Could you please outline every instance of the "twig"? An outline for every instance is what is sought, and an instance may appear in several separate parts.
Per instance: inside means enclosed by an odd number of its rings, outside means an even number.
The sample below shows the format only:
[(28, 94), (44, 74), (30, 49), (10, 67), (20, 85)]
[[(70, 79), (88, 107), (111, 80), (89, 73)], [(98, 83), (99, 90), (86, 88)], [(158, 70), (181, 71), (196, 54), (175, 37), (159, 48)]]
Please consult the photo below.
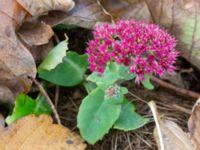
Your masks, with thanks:
[[(59, 97), (59, 93), (60, 89), (58, 85), (56, 85), (55, 94), (54, 104), (55, 102), (55, 108), (57, 108)], [(54, 36), (53, 36), (55, 41), (56, 41), (57, 44), (61, 43), (60, 42), (59, 38), (55, 33)], [(68, 38), (66, 34), (63, 36), (67, 37), (66, 40), (68, 39)]]
[(53, 37), (56, 42), (56, 44), (60, 43), (60, 41), (57, 35), (55, 34), (54, 33)]
[(57, 108), (59, 99), (59, 93), (60, 89), (59, 86), (56, 85), (55, 92), (55, 97), (54, 101), (55, 105), (55, 108)]
[(128, 132), (126, 135), (127, 137), (128, 145), (130, 149), (130, 150), (134, 150), (132, 148), (131, 140), (130, 142), (130, 136)]
[(164, 145), (163, 137), (160, 126), (159, 121), (159, 119), (158, 114), (156, 109), (156, 105), (154, 101), (150, 101), (148, 104), (152, 112), (153, 116), (156, 126), (157, 132), (160, 142), (160, 150), (165, 150)]
[(79, 108), (76, 104), (71, 97), (68, 97), (68, 98), (72, 103), (76, 109), (77, 111)]
[(152, 148), (151, 144), (148, 142), (143, 138), (136, 132), (133, 133), (143, 142), (150, 148)]
[(195, 100), (199, 98), (200, 97), (200, 93), (199, 93), (192, 91), (182, 88), (176, 86), (162, 80), (153, 76), (152, 75), (151, 80), (157, 83), (161, 86), (175, 91), (179, 93), (190, 97), (195, 98)]
[[(118, 142), (118, 134), (118, 133), (114, 135), (116, 136), (112, 136), (113, 141), (115, 141), (111, 143), (114, 143), (114, 147), (113, 145), (112, 148), (113, 150), (117, 150)], [(115, 139), (113, 139), (113, 138), (114, 138)]]
[(133, 93), (129, 91), (128, 93), (132, 96), (136, 98), (138, 98), (136, 99), (146, 104), (148, 104), (148, 102), (147, 102), (138, 96)]
[(49, 97), (47, 93), (43, 87), (35, 78), (29, 77), (35, 84), (36, 85), (37, 85), (41, 93), (43, 94), (50, 105), (53, 111), (55, 119), (56, 119), (57, 124), (59, 124), (60, 126), (61, 122), (61, 121), (57, 112), (54, 105)]
[(192, 113), (192, 111), (188, 109), (183, 107), (176, 104), (171, 105), (177, 110), (185, 113), (191, 115)]

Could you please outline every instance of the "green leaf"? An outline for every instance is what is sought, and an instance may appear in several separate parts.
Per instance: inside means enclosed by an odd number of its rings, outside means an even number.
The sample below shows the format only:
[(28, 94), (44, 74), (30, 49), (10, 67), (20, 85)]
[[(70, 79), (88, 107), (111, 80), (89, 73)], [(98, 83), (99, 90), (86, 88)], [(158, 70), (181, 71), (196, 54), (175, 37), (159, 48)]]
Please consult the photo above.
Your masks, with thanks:
[(68, 30), (77, 28), (78, 26), (70, 24), (66, 24), (60, 23), (62, 24), (59, 24), (53, 27), (54, 29), (61, 30)]
[(34, 110), (33, 114), (37, 115), (44, 114), (44, 113), (47, 114), (51, 114), (52, 112), (51, 106), (49, 104), (44, 96), (40, 93), (37, 97), (36, 100), (35, 99), (37, 105), (36, 106)]
[(88, 143), (93, 144), (102, 138), (109, 130), (113, 125), (118, 118), (120, 114), (121, 109), (121, 105), (120, 105), (123, 101), (123, 93), (124, 91), (120, 86), (120, 90), (119, 88), (114, 86), (113, 88), (115, 88), (112, 90), (116, 90), (112, 96), (112, 92), (109, 99), (109, 95), (106, 95), (106, 90), (111, 90), (110, 87), (106, 88), (105, 90), (99, 87), (98, 87), (86, 97), (84, 98), (79, 110), (78, 116), (77, 118), (78, 122), (78, 126), (80, 130), (80, 132), (82, 136)]
[(53, 69), (51, 71), (45, 70), (43, 69), (39, 70), (39, 77), (52, 83), (62, 86), (73, 86), (78, 84), (82, 81), (84, 77), (84, 73), (86, 72), (88, 65), (87, 59), (87, 55), (86, 54), (82, 55), (79, 55), (75, 52), (68, 52), (66, 56), (64, 58), (62, 62)]
[(6, 122), (8, 125), (12, 123), (18, 119), (19, 119), (30, 114), (40, 115), (41, 114), (51, 114), (52, 111), (50, 106), (49, 105), (46, 101), (44, 97), (40, 95), (38, 97), (36, 100), (34, 100), (30, 97), (24, 94), (19, 94), (21, 95), (17, 96), (15, 103), (15, 106), (12, 114), (6, 118)]
[(66, 56), (66, 50), (68, 50), (68, 41), (66, 40), (59, 43), (59, 44), (52, 49), (46, 57), (45, 59), (40, 65), (38, 70), (44, 69), (47, 70), (51, 70), (55, 68), (58, 64), (62, 63), (62, 59)]
[(145, 79), (142, 81), (142, 85), (146, 88), (150, 90), (153, 90), (154, 88), (153, 84), (150, 82), (151, 75), (145, 75)]
[(117, 80), (121, 79), (124, 80), (128, 80), (132, 79), (136, 77), (135, 74), (133, 74), (129, 72), (129, 68), (122, 65), (120, 65), (114, 62), (109, 62), (111, 63), (108, 63), (105, 70), (103, 74), (102, 75), (98, 74), (100, 73), (94, 72), (89, 76), (88, 76), (87, 80), (97, 83), (98, 85), (105, 84), (109, 85), (114, 84)]
[(135, 107), (132, 103), (125, 99), (124, 100), (124, 101), (122, 105), (121, 112), (119, 117), (115, 123), (113, 128), (121, 130), (126, 131), (134, 130), (143, 126), (150, 120), (141, 116), (137, 113), (135, 111)]
[(93, 82), (88, 81), (90, 82), (86, 81), (84, 81), (83, 85), (85, 88), (88, 94), (91, 93), (95, 88), (96, 90), (97, 85)]
[(98, 85), (104, 84), (109, 85), (114, 84), (119, 78), (120, 77), (112, 72), (106, 71), (103, 75), (99, 75), (99, 73), (95, 72), (94, 72), (90, 75), (88, 76), (87, 80), (90, 81), (94, 82)]
[(111, 71), (112, 71), (116, 70), (117, 74), (119, 74), (120, 79), (126, 80), (130, 80), (136, 77), (136, 75), (132, 73), (129, 72), (129, 67), (123, 66), (125, 65), (120, 65), (116, 63), (111, 63), (111, 67), (110, 65)]

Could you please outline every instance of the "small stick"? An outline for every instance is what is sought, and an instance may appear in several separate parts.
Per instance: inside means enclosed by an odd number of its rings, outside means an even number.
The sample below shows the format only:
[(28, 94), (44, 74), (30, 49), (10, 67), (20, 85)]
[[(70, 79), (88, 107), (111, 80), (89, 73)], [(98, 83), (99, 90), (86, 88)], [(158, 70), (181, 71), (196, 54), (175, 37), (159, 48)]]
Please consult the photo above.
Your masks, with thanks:
[(131, 140), (130, 142), (130, 136), (128, 132), (127, 135), (126, 133), (128, 143), (130, 150), (134, 150), (132, 148)]
[(55, 105), (55, 108), (57, 108), (59, 99), (59, 95), (60, 87), (56, 85), (55, 92), (55, 97), (54, 101)]
[(158, 116), (158, 111), (157, 113), (156, 105), (154, 101), (150, 101), (148, 104), (152, 112), (154, 120), (156, 125), (157, 133), (159, 138), (160, 144), (160, 150), (165, 150), (164, 145), (163, 134), (162, 136), (161, 128), (159, 122), (160, 118)]
[(148, 104), (148, 102), (147, 102), (138, 96), (133, 93), (129, 91), (128, 93), (132, 96), (136, 98), (138, 98), (136, 99), (146, 104)]
[(153, 81), (157, 83), (161, 86), (175, 91), (182, 94), (190, 97), (195, 98), (195, 100), (199, 98), (200, 97), (200, 93), (199, 93), (192, 91), (182, 88), (176, 86), (162, 80), (156, 77), (152, 76), (151, 79)]
[[(55, 97), (54, 101), (55, 105), (55, 108), (57, 108), (59, 99), (59, 93), (60, 89), (58, 85), (56, 85), (55, 93)], [(59, 37), (55, 34), (54, 33), (54, 37), (53, 35), (55, 41), (56, 41), (57, 44), (60, 43)], [(66, 34), (64, 34), (64, 35), (66, 39), (67, 42), (68, 40), (68, 38)]]
[(133, 133), (143, 142), (149, 147), (152, 148), (151, 144), (144, 139), (136, 132)]
[(179, 111), (183, 112), (190, 115), (192, 114), (192, 111), (188, 109), (183, 107), (176, 104), (173, 104), (172, 106)]
[(43, 87), (35, 78), (29, 77), (38, 87), (41, 93), (43, 94), (50, 105), (53, 111), (55, 119), (56, 119), (57, 124), (61, 125), (61, 121), (57, 112), (54, 105), (51, 100), (47, 93)]

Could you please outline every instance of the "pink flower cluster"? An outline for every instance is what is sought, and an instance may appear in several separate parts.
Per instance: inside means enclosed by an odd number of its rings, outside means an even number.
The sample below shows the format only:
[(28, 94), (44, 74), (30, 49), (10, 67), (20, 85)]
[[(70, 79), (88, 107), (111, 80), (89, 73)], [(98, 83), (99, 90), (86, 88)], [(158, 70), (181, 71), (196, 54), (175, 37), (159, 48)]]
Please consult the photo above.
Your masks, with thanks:
[(130, 20), (121, 20), (115, 24), (104, 23), (95, 27), (93, 32), (94, 36), (94, 39), (89, 41), (87, 50), (89, 63), (89, 67), (91, 71), (96, 71), (103, 74), (106, 64), (111, 61), (114, 61), (130, 68), (130, 72), (137, 75), (136, 82), (139, 83), (144, 79), (144, 74), (153, 74), (162, 75), (166, 72), (172, 73), (176, 69), (174, 65), (178, 55), (178, 53), (175, 49), (176, 44), (176, 40), (165, 31), (161, 29), (158, 25), (143, 23), (145, 22)]

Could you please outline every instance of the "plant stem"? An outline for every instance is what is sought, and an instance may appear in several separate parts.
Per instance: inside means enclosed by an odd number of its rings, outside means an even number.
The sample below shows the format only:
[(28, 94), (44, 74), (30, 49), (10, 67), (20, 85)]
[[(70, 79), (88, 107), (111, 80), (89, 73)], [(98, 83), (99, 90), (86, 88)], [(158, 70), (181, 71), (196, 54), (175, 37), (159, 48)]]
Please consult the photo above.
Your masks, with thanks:
[(56, 110), (57, 109), (59, 98), (60, 87), (57, 85), (56, 84), (55, 91), (55, 99), (54, 100)]
[(61, 122), (60, 117), (59, 116), (54, 105), (51, 100), (44, 88), (35, 78), (29, 77), (35, 84), (36, 85), (37, 85), (40, 91), (45, 97), (47, 101), (51, 107), (52, 110), (56, 121), (58, 125), (59, 124), (60, 126)]

